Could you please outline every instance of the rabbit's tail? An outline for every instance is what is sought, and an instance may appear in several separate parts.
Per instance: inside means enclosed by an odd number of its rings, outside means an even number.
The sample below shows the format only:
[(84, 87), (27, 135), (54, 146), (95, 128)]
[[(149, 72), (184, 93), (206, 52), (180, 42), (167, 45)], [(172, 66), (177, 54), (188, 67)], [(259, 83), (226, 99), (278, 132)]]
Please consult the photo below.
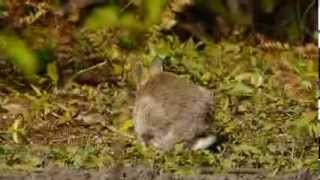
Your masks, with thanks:
[(204, 137), (200, 138), (193, 144), (192, 149), (193, 150), (205, 149), (208, 148), (215, 143), (216, 143), (217, 139), (217, 137), (213, 135), (211, 135)]

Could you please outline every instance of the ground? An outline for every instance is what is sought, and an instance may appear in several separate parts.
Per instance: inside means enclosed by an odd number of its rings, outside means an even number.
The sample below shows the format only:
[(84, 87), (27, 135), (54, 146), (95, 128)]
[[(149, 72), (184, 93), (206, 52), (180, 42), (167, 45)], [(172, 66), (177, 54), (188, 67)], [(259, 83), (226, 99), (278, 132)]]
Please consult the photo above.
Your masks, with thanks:
[[(304, 169), (310, 169), (314, 174), (317, 170), (316, 121), (316, 84), (318, 63), (316, 53), (300, 51), (298, 47), (290, 47), (283, 49), (267, 49), (244, 42), (224, 41), (217, 43), (209, 43), (200, 46), (192, 41), (181, 42), (175, 37), (163, 38), (148, 42), (148, 49), (125, 53), (116, 49), (110, 55), (120, 66), (113, 66), (111, 75), (119, 77), (94, 86), (75, 83), (70, 83), (62, 87), (45, 88), (21, 82), (18, 78), (9, 76), (0, 78), (0, 172), (29, 172), (41, 168), (46, 168), (49, 163), (60, 167), (93, 169), (101, 169), (119, 166), (145, 166), (161, 172), (182, 175), (199, 173), (194, 170), (204, 168), (216, 173), (223, 173), (236, 168), (263, 169), (273, 174)], [(218, 141), (210, 150), (193, 151), (187, 150), (178, 144), (173, 152), (164, 153), (150, 147), (144, 148), (140, 145), (136, 138), (131, 117), (132, 106), (134, 99), (134, 85), (130, 71), (130, 62), (141, 59), (147, 68), (155, 54), (160, 55), (165, 61), (165, 70), (170, 71), (189, 78), (196, 83), (206, 87), (215, 94), (214, 109), (210, 131), (218, 136)], [(119, 68), (122, 73), (117, 73)]]

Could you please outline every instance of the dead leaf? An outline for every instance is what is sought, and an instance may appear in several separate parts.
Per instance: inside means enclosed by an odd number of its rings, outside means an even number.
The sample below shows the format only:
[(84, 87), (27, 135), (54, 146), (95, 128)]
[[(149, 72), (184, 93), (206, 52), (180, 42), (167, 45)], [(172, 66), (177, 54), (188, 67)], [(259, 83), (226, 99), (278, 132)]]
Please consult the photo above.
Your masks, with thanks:
[(25, 107), (21, 104), (9, 103), (11, 104), (8, 104), (2, 105), (2, 108), (8, 111), (9, 114), (14, 115), (23, 114), (27, 112), (27, 108)]
[(105, 122), (105, 118), (102, 114), (98, 113), (90, 113), (86, 114), (80, 114), (74, 119), (81, 121), (86, 124), (88, 125), (99, 124), (103, 124)]

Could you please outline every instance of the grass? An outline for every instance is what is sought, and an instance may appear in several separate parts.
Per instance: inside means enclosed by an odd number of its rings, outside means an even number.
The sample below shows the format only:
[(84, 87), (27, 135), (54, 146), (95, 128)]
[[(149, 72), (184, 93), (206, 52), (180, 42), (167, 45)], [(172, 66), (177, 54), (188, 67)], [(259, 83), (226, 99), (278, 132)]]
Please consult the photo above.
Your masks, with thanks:
[[(0, 170), (31, 170), (47, 163), (51, 163), (69, 167), (84, 168), (100, 168), (123, 164), (128, 165), (145, 164), (157, 169), (184, 174), (192, 173), (194, 169), (205, 167), (213, 168), (214, 172), (223, 171), (233, 168), (264, 168), (274, 172), (309, 168), (315, 172), (317, 168), (316, 123), (316, 93), (317, 59), (302, 56), (291, 49), (270, 51), (251, 46), (245, 42), (224, 41), (217, 44), (209, 43), (204, 47), (191, 41), (180, 42), (175, 36), (150, 36), (143, 48), (130, 51), (110, 47), (107, 43), (90, 53), (100, 54), (113, 64), (110, 76), (121, 77), (114, 83), (102, 83), (96, 87), (74, 84), (59, 90), (47, 90), (35, 86), (19, 90), (2, 78), (5, 97), (0, 95), (0, 122)], [(165, 70), (185, 76), (213, 91), (215, 95), (215, 106), (210, 131), (219, 136), (219, 141), (213, 149), (198, 151), (189, 151), (178, 145), (173, 152), (163, 153), (151, 148), (144, 149), (136, 140), (130, 113), (132, 108), (134, 89), (134, 78), (130, 73), (130, 64), (137, 59), (143, 61), (146, 67), (157, 54), (165, 60)], [(80, 47), (75, 52), (74, 56), (80, 59), (84, 50)], [(82, 41), (81, 46), (90, 48), (90, 42)]]

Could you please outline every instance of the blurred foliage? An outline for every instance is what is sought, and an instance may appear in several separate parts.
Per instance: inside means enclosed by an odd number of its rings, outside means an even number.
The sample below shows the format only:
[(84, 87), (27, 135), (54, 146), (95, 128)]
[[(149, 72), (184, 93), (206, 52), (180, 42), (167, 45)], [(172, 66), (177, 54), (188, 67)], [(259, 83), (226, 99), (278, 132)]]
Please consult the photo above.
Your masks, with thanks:
[(157, 0), (153, 1), (147, 0), (142, 0), (140, 3), (142, 4), (140, 5), (143, 12), (144, 20), (146, 24), (150, 26), (150, 25), (159, 23), (161, 18), (162, 10), (163, 12), (165, 5), (166, 7), (167, 0)]
[[(92, 14), (86, 19), (85, 26), (87, 28), (96, 30), (103, 27), (113, 28), (114, 27), (119, 27), (127, 29), (130, 32), (136, 35), (142, 36), (141, 32), (142, 33), (146, 32), (151, 26), (155, 24), (159, 24), (161, 17), (162, 12), (166, 4), (166, 0), (159, 0), (151, 1), (147, 0), (143, 0), (138, 4), (139, 8), (139, 14), (135, 14), (131, 12), (124, 12), (120, 7), (116, 6), (108, 6), (100, 8), (94, 10)], [(122, 42), (127, 45), (127, 40), (122, 38)], [(130, 37), (133, 38), (135, 37)]]
[(0, 0), (0, 17), (2, 17), (5, 10), (5, 8), (3, 0)]
[[(58, 74), (66, 76), (65, 69), (74, 68), (74, 60), (71, 56), (77, 48), (74, 41), (78, 33), (89, 30), (94, 33), (108, 29), (112, 31), (119, 31), (114, 38), (119, 48), (132, 49), (141, 48), (153, 31), (164, 30), (177, 34), (182, 40), (191, 38), (205, 42), (214, 39), (230, 38), (231, 34), (239, 39), (238, 35), (242, 33), (244, 39), (249, 31), (254, 31), (283, 40), (295, 43), (315, 40), (316, 24), (313, 10), (315, 9), (315, 0), (301, 1), (296, 0), (281, 2), (273, 0), (255, 2), (251, 0), (237, 1), (178, 0), (172, 1), (160, 0), (152, 1), (148, 0), (136, 1), (103, 2), (98, 0), (92, 1), (83, 0), (79, 2), (71, 0), (67, 1), (35, 1), (21, 2), (16, 0), (6, 1), (1, 0), (0, 10), (4, 16), (5, 22), (0, 21), (0, 26), (14, 27), (15, 30), (19, 30), (19, 37), (22, 37), (38, 57), (38, 70), (33, 72), (44, 74), (47, 70), (47, 66), (51, 61), (56, 61), (58, 72), (53, 76), (51, 71), (50, 76), (56, 84)], [(104, 56), (98, 55), (99, 62), (106, 60)], [(258, 43), (265, 43), (259, 38)], [(30, 69), (22, 67), (20, 62), (19, 68)], [(81, 66), (86, 69), (89, 66)], [(96, 61), (88, 64), (93, 65)], [(265, 36), (263, 39), (270, 39)]]
[(22, 70), (24, 74), (28, 77), (35, 75), (37, 71), (38, 66), (36, 57), (33, 53), (27, 46), (24, 42), (24, 41), (15, 36), (10, 34), (5, 33), (7, 34), (2, 33), (0, 37), (1, 47), (0, 47), (2, 52), (3, 51), (9, 58), (9, 60)]

